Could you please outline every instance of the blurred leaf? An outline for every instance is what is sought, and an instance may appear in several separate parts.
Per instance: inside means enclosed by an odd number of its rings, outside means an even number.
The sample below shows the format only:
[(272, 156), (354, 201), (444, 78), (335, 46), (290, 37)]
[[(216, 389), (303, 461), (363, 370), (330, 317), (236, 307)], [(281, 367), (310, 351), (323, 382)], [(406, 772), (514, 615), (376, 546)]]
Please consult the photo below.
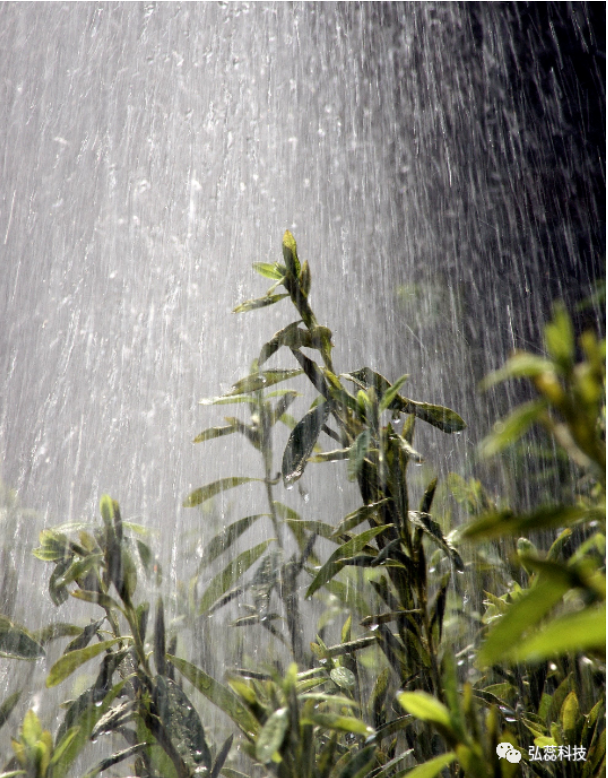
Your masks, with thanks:
[(277, 280), (281, 280), (285, 273), (274, 263), (253, 262), (252, 267), (261, 275), (267, 278)]
[(237, 395), (258, 391), (281, 382), (301, 375), (303, 371), (294, 369), (275, 369), (254, 373), (236, 382), (233, 386), (231, 392), (226, 396)]
[(114, 754), (98, 763), (95, 767), (84, 776), (84, 778), (93, 778), (100, 773), (142, 751), (148, 747), (148, 744), (144, 743), (139, 743)]
[(513, 515), (512, 511), (506, 510), (490, 513), (482, 516), (467, 526), (462, 533), (462, 538), (473, 539), (491, 539), (506, 535), (524, 535), (532, 531), (557, 527), (564, 527), (580, 520), (601, 520), (606, 518), (601, 513), (582, 505), (571, 506), (559, 505), (547, 505), (527, 514)]
[(356, 683), (356, 679), (354, 673), (346, 667), (338, 667), (330, 670), (330, 678), (338, 687), (352, 691), (355, 687)]
[(0, 706), (0, 728), (7, 722), (12, 712), (19, 700), (21, 695), (21, 690), (12, 694), (4, 700)]
[(77, 599), (99, 605), (101, 607), (107, 610), (117, 609), (121, 612), (123, 612), (122, 608), (116, 600), (109, 596), (104, 594), (101, 592), (77, 589), (71, 592), (70, 591), (71, 596)]
[(130, 637), (125, 636), (101, 642), (85, 648), (73, 651), (63, 655), (50, 669), (46, 682), (47, 689), (57, 685), (74, 672), (79, 667), (86, 662), (107, 650), (118, 642), (130, 640)]
[(193, 439), (193, 443), (198, 443), (221, 437), (226, 435), (231, 434), (237, 430), (237, 426), (234, 424), (230, 424), (226, 426), (218, 426), (207, 429), (200, 433)]
[(275, 754), (282, 746), (289, 724), (289, 709), (284, 707), (275, 711), (269, 716), (262, 729), (258, 737), (256, 744), (256, 756), (258, 760), (264, 764), (270, 762)]
[(505, 614), (490, 630), (477, 656), (477, 663), (479, 667), (483, 667), (494, 664), (508, 657), (511, 658), (518, 653), (517, 648), (521, 648), (523, 635), (528, 631), (536, 627), (540, 619), (544, 616), (560, 601), (569, 587), (567, 582), (558, 582), (554, 580), (545, 580), (526, 592), (521, 598), (511, 605)]
[(227, 490), (231, 489), (243, 484), (256, 481), (260, 482), (263, 479), (248, 477), (229, 477), (218, 480), (198, 489), (191, 493), (183, 503), (183, 507), (194, 507), (214, 497), (221, 492)]
[(297, 247), (295, 239), (292, 233), (287, 229), (284, 234), (282, 243), (283, 255), (288, 272), (289, 270), (297, 279), (299, 276), (301, 268), (297, 253)]
[(283, 456), (282, 465), (282, 474), (285, 486), (290, 485), (301, 477), (316, 442), (329, 415), (330, 409), (329, 403), (322, 402), (307, 413), (296, 426), (290, 434)]
[(233, 309), (233, 313), (240, 313), (258, 309), (272, 305), (289, 296), (286, 292), (279, 294), (275, 294), (267, 295), (263, 297), (249, 300), (240, 304)]
[(435, 778), (442, 770), (453, 762), (456, 758), (455, 752), (448, 752), (432, 759), (411, 769), (400, 771), (394, 778), (419, 778)]
[(397, 694), (397, 698), (402, 707), (409, 713), (421, 720), (431, 722), (440, 726), (445, 730), (452, 731), (452, 722), (450, 713), (446, 706), (441, 703), (434, 697), (424, 692), (418, 691), (416, 692), (402, 692)]
[(339, 778), (363, 778), (370, 774), (369, 770), (376, 761), (375, 757), (376, 747), (373, 745), (369, 745), (351, 756), (339, 774)]
[(564, 654), (575, 654), (592, 650), (605, 652), (606, 640), (606, 605), (603, 603), (596, 607), (589, 607), (575, 613), (571, 613), (554, 619), (535, 633), (513, 645), (504, 657), (512, 662), (536, 662)]
[(384, 525), (363, 532), (345, 543), (333, 552), (325, 564), (321, 567), (307, 591), (306, 595), (307, 599), (326, 583), (332, 579), (342, 568), (345, 564), (344, 560), (357, 554), (375, 537), (394, 525)]
[(198, 613), (203, 614), (211, 608), (215, 602), (231, 588), (238, 580), (258, 559), (264, 552), (273, 539), (268, 539), (250, 549), (245, 550), (237, 557), (229, 562), (225, 569), (216, 575), (211, 581), (209, 585), (203, 594), (199, 603)]
[(333, 730), (352, 733), (368, 737), (374, 734), (374, 730), (359, 719), (342, 715), (329, 713), (319, 713), (311, 711), (303, 714), (301, 719), (302, 723), (310, 723), (325, 728)]
[(239, 395), (232, 395), (209, 398), (204, 398), (198, 401), (200, 405), (223, 405), (245, 403), (251, 405), (255, 402), (249, 394), (241, 394)]
[(222, 746), (214, 761), (213, 767), (209, 776), (209, 778), (219, 778), (220, 773), (225, 762), (228, 756), (233, 742), (234, 736), (231, 734), (226, 740)]
[(229, 548), (245, 532), (260, 518), (270, 516), (270, 514), (257, 514), (240, 519), (226, 527), (219, 533), (205, 546), (199, 566), (199, 570), (209, 565)]
[(561, 302), (554, 305), (552, 320), (545, 325), (545, 344), (547, 351), (554, 360), (564, 369), (569, 369), (572, 365), (574, 361), (575, 349), (575, 342), (574, 333), (570, 317), (566, 310), (565, 306)]
[(332, 462), (345, 460), (350, 458), (352, 450), (351, 448), (336, 449), (328, 451), (324, 451), (311, 455), (308, 460), (309, 462), (316, 463)]
[(45, 655), (44, 649), (32, 636), (26, 628), (11, 621), (4, 616), (0, 615), (0, 656), (4, 656), (12, 658), (28, 660), (35, 660)]
[(486, 390), (495, 385), (511, 378), (532, 377), (538, 376), (544, 373), (550, 373), (554, 372), (555, 366), (551, 360), (523, 351), (516, 351), (507, 361), (503, 367), (498, 370), (491, 373), (483, 379), (480, 385), (481, 389)]
[(482, 440), (479, 446), (481, 455), (485, 457), (493, 456), (521, 438), (538, 419), (548, 406), (547, 400), (541, 399), (528, 402), (519, 406), (508, 416), (495, 423), (492, 433)]
[(168, 659), (185, 678), (201, 693), (235, 722), (249, 738), (253, 739), (259, 730), (259, 724), (253, 716), (244, 706), (230, 689), (224, 686), (195, 666), (187, 661), (171, 655), (167, 655)]

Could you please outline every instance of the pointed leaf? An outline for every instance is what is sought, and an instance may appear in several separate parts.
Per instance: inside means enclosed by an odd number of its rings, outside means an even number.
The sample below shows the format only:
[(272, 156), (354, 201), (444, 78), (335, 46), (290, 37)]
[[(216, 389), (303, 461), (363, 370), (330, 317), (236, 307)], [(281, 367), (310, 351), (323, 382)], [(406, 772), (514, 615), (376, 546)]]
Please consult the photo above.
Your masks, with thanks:
[(206, 767), (207, 773), (211, 768), (211, 755), (206, 739), (204, 729), (199, 716), (186, 695), (178, 685), (170, 679), (158, 674), (154, 680), (154, 699), (158, 714), (174, 747), (189, 768)]
[(381, 501), (363, 506), (346, 516), (335, 529), (333, 533), (334, 537), (338, 537), (343, 534), (348, 532), (353, 529), (364, 521), (368, 520), (376, 514), (379, 508), (388, 502), (388, 498)]
[(202, 596), (200, 601), (198, 610), (199, 614), (203, 614), (210, 609), (217, 600), (236, 584), (238, 580), (259, 558), (264, 552), (273, 539), (268, 539), (254, 547), (243, 552), (237, 557), (229, 562), (225, 569), (219, 573), (214, 577)]
[(238, 395), (258, 391), (281, 382), (301, 375), (303, 371), (294, 369), (275, 369), (254, 373), (238, 381), (233, 385), (232, 390), (227, 396)]
[(453, 762), (456, 758), (455, 752), (448, 752), (432, 759), (405, 772), (401, 772), (397, 775), (409, 778), (435, 778), (442, 770)]
[(199, 443), (231, 434), (236, 431), (237, 428), (233, 423), (226, 426), (218, 426), (211, 428), (209, 428), (200, 433), (193, 439), (193, 443)]
[(329, 403), (323, 402), (310, 410), (296, 426), (289, 437), (283, 456), (282, 467), (283, 480), (286, 486), (291, 484), (301, 477), (305, 468), (307, 461), (313, 450), (314, 446), (329, 415), (330, 409)]
[(266, 721), (259, 735), (256, 745), (256, 756), (258, 760), (264, 764), (270, 762), (283, 743), (289, 724), (289, 709), (285, 707), (273, 712)]
[(542, 399), (525, 403), (519, 406), (507, 417), (495, 423), (493, 430), (479, 445), (481, 455), (485, 457), (493, 456), (520, 439), (539, 418), (548, 406), (548, 400)]
[(34, 660), (39, 658), (45, 655), (44, 649), (32, 636), (27, 629), (11, 621), (4, 616), (0, 616), (0, 655), (19, 659)]
[(356, 536), (338, 548), (330, 557), (318, 572), (313, 581), (310, 585), (306, 594), (307, 598), (311, 597), (315, 592), (334, 577), (346, 564), (345, 560), (352, 557), (360, 552), (372, 539), (394, 525), (383, 525), (383, 526), (370, 529)]
[(21, 695), (21, 690), (12, 694), (4, 700), (0, 706), (0, 728), (7, 722), (12, 712), (19, 700)]
[(466, 428), (466, 424), (462, 418), (454, 411), (446, 407), (408, 400), (405, 402), (413, 407), (413, 411), (406, 411), (414, 413), (416, 417), (428, 423), (446, 433), (452, 433), (459, 432)]
[(263, 297), (249, 300), (240, 304), (233, 309), (233, 313), (240, 313), (258, 309), (272, 305), (289, 296), (286, 292), (279, 294), (275, 294), (267, 295)]
[(257, 514), (240, 519), (226, 527), (205, 546), (198, 570), (200, 570), (212, 563), (217, 558), (233, 545), (233, 543), (259, 519), (263, 517), (269, 517), (271, 514)]
[(391, 404), (398, 395), (400, 389), (410, 376), (406, 374), (395, 381), (382, 397), (379, 407), (379, 411), (382, 412), (390, 407)]
[(447, 707), (437, 700), (436, 698), (425, 692), (402, 692), (397, 694), (397, 698), (402, 707), (409, 713), (422, 720), (434, 723), (448, 730), (452, 730), (452, 723), (450, 713)]
[(175, 667), (194, 687), (234, 721), (249, 738), (253, 739), (261, 727), (253, 716), (238, 699), (230, 689), (224, 686), (195, 666), (187, 661), (171, 655), (166, 656)]
[(107, 650), (118, 642), (130, 640), (130, 638), (125, 636), (101, 642), (85, 648), (73, 651), (63, 655), (51, 668), (46, 681), (47, 688), (50, 688), (60, 683), (71, 674), (79, 667), (86, 662)]
[(280, 269), (275, 263), (254, 262), (252, 266), (260, 275), (267, 278), (280, 281), (284, 276), (284, 268)]
[(248, 477), (228, 477), (213, 482), (192, 492), (183, 503), (183, 507), (195, 507), (212, 498), (223, 491), (231, 489), (243, 484), (261, 480), (263, 479)]

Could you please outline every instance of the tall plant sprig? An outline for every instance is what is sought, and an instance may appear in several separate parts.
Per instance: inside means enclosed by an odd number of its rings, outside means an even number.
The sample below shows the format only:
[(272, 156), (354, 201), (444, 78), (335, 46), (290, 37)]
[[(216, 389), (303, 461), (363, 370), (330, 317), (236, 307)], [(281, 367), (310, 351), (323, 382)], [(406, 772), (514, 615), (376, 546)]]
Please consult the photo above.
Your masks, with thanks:
[[(308, 412), (294, 425), (282, 457), (281, 476), (285, 486), (292, 486), (302, 475), (309, 461), (322, 462), (348, 460), (348, 476), (357, 482), (364, 505), (337, 525), (318, 522), (299, 522), (300, 532), (310, 525), (305, 545), (300, 533), (299, 542), (309, 552), (316, 532), (339, 545), (324, 565), (317, 569), (306, 594), (310, 597), (323, 586), (330, 586), (335, 575), (346, 565), (384, 569), (387, 574), (371, 582), (386, 610), (367, 618), (364, 626), (372, 631), (402, 687), (422, 688), (442, 698), (439, 648), (451, 568), (463, 566), (458, 553), (446, 540), (438, 523), (430, 515), (436, 483), (430, 483), (417, 510), (410, 510), (406, 476), (409, 461), (422, 462), (422, 456), (413, 448), (414, 424), (416, 417), (447, 433), (460, 432), (466, 425), (457, 413), (444, 407), (411, 400), (399, 394), (407, 376), (393, 383), (367, 367), (341, 375), (336, 374), (332, 359), (331, 329), (319, 324), (310, 304), (311, 272), (307, 262), (300, 262), (294, 237), (288, 230), (283, 237), (283, 263), (254, 263), (254, 268), (263, 276), (275, 281), (265, 296), (242, 303), (234, 311), (245, 312), (265, 308), (289, 297), (300, 318), (286, 326), (264, 344), (250, 374), (236, 384), (228, 395), (212, 402), (246, 401), (256, 411), (255, 398), (243, 395), (254, 393), (303, 372), (318, 393)], [(428, 581), (424, 539), (443, 550), (446, 562), (444, 576), (433, 592)], [(247, 427), (234, 419), (227, 419), (229, 427), (201, 433), (205, 439), (237, 431), (244, 433), (254, 445), (260, 446), (261, 437), (251, 424)], [(266, 362), (281, 349), (288, 349), (301, 370), (263, 368)], [(211, 495), (210, 485), (192, 493), (185, 504), (195, 505)], [(340, 447), (327, 451), (315, 451), (322, 432)], [(269, 492), (274, 484), (267, 465), (264, 481)], [(366, 520), (370, 528), (357, 534), (352, 531)], [(401, 433), (394, 422), (405, 415), (406, 420)], [(223, 486), (237, 485), (245, 480), (229, 478)], [(307, 562), (304, 552), (295, 568), (299, 570)], [(317, 361), (302, 351), (309, 348), (318, 355)], [(219, 601), (228, 601), (232, 592), (222, 592)], [(278, 516), (271, 511), (273, 524)]]

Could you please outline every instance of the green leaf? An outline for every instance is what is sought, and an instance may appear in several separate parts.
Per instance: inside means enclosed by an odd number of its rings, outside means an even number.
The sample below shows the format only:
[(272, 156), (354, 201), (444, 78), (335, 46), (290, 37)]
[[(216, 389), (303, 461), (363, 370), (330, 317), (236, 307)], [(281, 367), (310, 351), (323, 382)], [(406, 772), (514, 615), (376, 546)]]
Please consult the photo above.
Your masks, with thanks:
[(76, 589), (77, 590), (70, 592), (71, 596), (77, 599), (99, 605), (101, 607), (107, 610), (116, 609), (124, 613), (124, 612), (118, 602), (108, 595), (106, 595), (101, 592)]
[(355, 687), (356, 683), (356, 679), (354, 673), (345, 667), (336, 667), (330, 671), (330, 678), (338, 687), (352, 691)]
[(85, 648), (73, 651), (65, 654), (52, 666), (46, 681), (47, 689), (57, 685), (74, 672), (79, 667), (86, 662), (107, 650), (112, 646), (121, 641), (131, 641), (130, 637), (125, 636), (101, 642)]
[(297, 245), (294, 237), (290, 231), (286, 230), (283, 237), (282, 247), (283, 249), (283, 255), (288, 272), (289, 270), (297, 279), (299, 276), (301, 268), (297, 253)]
[(223, 405), (245, 403), (251, 405), (255, 403), (251, 396), (247, 394), (241, 394), (237, 395), (231, 395), (200, 399), (198, 404), (207, 406), (214, 405)]
[(506, 535), (525, 535), (532, 531), (557, 527), (565, 527), (581, 520), (602, 520), (601, 513), (596, 513), (582, 505), (569, 506), (565, 505), (546, 505), (530, 513), (515, 515), (510, 510), (498, 511), (484, 515), (466, 527), (462, 533), (463, 538), (479, 540), (483, 539), (487, 540)]
[(154, 680), (154, 699), (157, 710), (166, 731), (173, 745), (183, 760), (190, 768), (204, 766), (207, 770), (211, 770), (211, 756), (203, 727), (198, 714), (183, 691), (172, 680), (161, 675), (157, 675)]
[(432, 759), (422, 764), (417, 766), (411, 770), (404, 771), (400, 771), (395, 778), (428, 778), (434, 778), (446, 767), (456, 759), (456, 754), (453, 752), (448, 752)]
[(375, 762), (375, 755), (376, 749), (375, 745), (369, 745), (351, 757), (339, 774), (339, 778), (364, 778), (370, 774), (370, 769)]
[(274, 263), (255, 262), (252, 266), (260, 275), (267, 278), (280, 281), (284, 276), (284, 270), (282, 270)]
[(218, 682), (199, 668), (183, 659), (167, 654), (167, 658), (182, 675), (202, 694), (234, 721), (250, 739), (254, 739), (260, 728), (258, 723), (251, 713), (247, 710), (232, 691)]
[(520, 641), (505, 654), (505, 658), (514, 662), (537, 662), (553, 657), (566, 654), (570, 655), (593, 650), (605, 652), (606, 642), (606, 605), (604, 603), (597, 607), (589, 607), (575, 613), (568, 614), (554, 619), (535, 633)]
[(4, 616), (0, 615), (0, 656), (4, 656), (12, 658), (28, 660), (35, 660), (45, 655), (44, 648), (37, 642), (26, 628), (11, 621)]
[(388, 498), (375, 503), (365, 505), (347, 515), (336, 528), (333, 533), (334, 538), (348, 532), (353, 529), (364, 521), (368, 520), (377, 514), (379, 508), (388, 503)]
[(492, 433), (485, 438), (479, 445), (481, 455), (485, 457), (493, 456), (520, 439), (537, 420), (546, 409), (549, 403), (542, 399), (525, 403), (519, 406), (507, 417), (495, 423)]
[(241, 313), (266, 307), (276, 303), (289, 296), (286, 292), (279, 294), (275, 294), (267, 295), (263, 297), (249, 300), (240, 304), (233, 309), (233, 313)]
[(452, 731), (452, 721), (448, 708), (431, 695), (421, 691), (419, 692), (402, 692), (397, 694), (397, 698), (402, 707), (409, 713), (421, 720), (431, 722), (440, 726), (446, 730)]
[(336, 449), (328, 451), (324, 451), (311, 455), (308, 459), (309, 462), (316, 463), (320, 463), (340, 461), (348, 459), (351, 455), (351, 448), (345, 448), (343, 449)]
[(212, 498), (223, 491), (231, 489), (243, 484), (261, 480), (263, 479), (248, 477), (228, 477), (213, 482), (192, 492), (183, 503), (183, 507), (195, 507)]
[(371, 431), (367, 429), (358, 435), (353, 445), (350, 450), (347, 474), (349, 480), (354, 480), (359, 474), (365, 458), (369, 449), (371, 441)]
[(561, 599), (569, 587), (567, 581), (546, 580), (541, 582), (509, 607), (508, 611), (489, 632), (478, 654), (477, 661), (479, 667), (492, 665), (508, 657), (513, 658), (521, 647), (523, 634), (536, 627), (540, 619), (548, 613)]
[(328, 729), (338, 731), (347, 732), (368, 737), (374, 734), (374, 730), (359, 719), (337, 714), (311, 712), (303, 714), (301, 720), (303, 724), (313, 724)]
[(310, 335), (307, 330), (300, 329), (301, 319), (288, 325), (284, 328), (274, 334), (270, 341), (264, 344), (261, 349), (258, 364), (260, 366), (270, 358), (282, 346), (297, 349), (304, 345), (306, 340), (310, 340)]
[(553, 319), (545, 325), (545, 343), (547, 351), (554, 360), (564, 369), (569, 369), (572, 365), (574, 361), (575, 351), (575, 343), (574, 332), (571, 320), (563, 303), (556, 303), (553, 312)]
[(301, 375), (303, 371), (294, 369), (275, 369), (254, 373), (236, 382), (233, 386), (231, 391), (227, 397), (258, 391), (264, 389), (281, 382)]
[(7, 722), (12, 712), (19, 700), (21, 695), (21, 690), (12, 694), (4, 700), (0, 706), (0, 728)]
[(282, 465), (282, 473), (284, 484), (287, 486), (292, 484), (302, 476), (305, 467), (323, 427), (327, 420), (330, 410), (330, 406), (328, 402), (323, 402), (313, 408), (303, 417), (290, 434), (283, 456)]
[(551, 360), (523, 351), (516, 351), (507, 361), (503, 367), (498, 370), (491, 373), (483, 379), (480, 385), (481, 389), (486, 390), (495, 385), (511, 378), (534, 377), (538, 376), (544, 373), (553, 373), (555, 369), (555, 365)]
[(384, 525), (380, 527), (376, 527), (359, 534), (336, 549), (327, 561), (321, 568), (310, 585), (306, 594), (307, 598), (311, 597), (315, 592), (334, 577), (342, 568), (346, 564), (344, 560), (352, 557), (357, 554), (375, 537), (394, 525)]
[(408, 400), (404, 401), (414, 410), (406, 411), (414, 414), (418, 418), (446, 433), (456, 433), (461, 431), (466, 428), (466, 424), (462, 418), (454, 411), (446, 407)]
[(273, 712), (266, 721), (259, 735), (256, 745), (256, 756), (259, 761), (265, 764), (271, 761), (276, 753), (282, 746), (289, 724), (289, 709), (285, 707)]
[(256, 514), (241, 519), (226, 527), (219, 533), (205, 546), (198, 570), (200, 570), (212, 563), (217, 558), (233, 545), (234, 542), (256, 522), (259, 518), (271, 516), (269, 514)]
[(203, 614), (211, 608), (215, 602), (231, 588), (238, 580), (261, 556), (273, 539), (268, 539), (254, 547), (243, 552), (237, 557), (229, 562), (225, 569), (215, 576), (203, 594), (200, 601), (198, 610), (199, 614)]
[(391, 404), (398, 396), (399, 391), (402, 385), (406, 382), (410, 375), (406, 374), (395, 381), (382, 397), (379, 407), (379, 411), (382, 412), (390, 407)]
[(231, 434), (237, 430), (237, 426), (234, 424), (230, 424), (225, 426), (218, 426), (211, 428), (209, 428), (200, 433), (193, 439), (193, 443), (198, 443), (203, 442)]

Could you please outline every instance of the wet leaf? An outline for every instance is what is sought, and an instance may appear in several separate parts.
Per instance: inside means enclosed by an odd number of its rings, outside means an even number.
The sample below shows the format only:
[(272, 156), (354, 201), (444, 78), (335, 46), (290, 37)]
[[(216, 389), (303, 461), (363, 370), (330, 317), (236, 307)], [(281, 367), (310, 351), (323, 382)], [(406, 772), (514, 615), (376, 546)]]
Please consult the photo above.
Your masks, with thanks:
[(168, 654), (167, 658), (174, 666), (195, 688), (234, 721), (249, 738), (254, 738), (260, 728), (258, 723), (253, 716), (244, 706), (230, 689), (224, 686), (195, 666), (187, 661)]
[(330, 678), (338, 687), (352, 691), (355, 687), (356, 681), (354, 673), (345, 667), (338, 667), (330, 670)]
[(319, 463), (340, 461), (348, 459), (351, 455), (351, 448), (346, 448), (344, 449), (338, 449), (316, 453), (309, 457), (308, 461), (314, 463)]
[(141, 743), (131, 746), (104, 759), (100, 762), (90, 771), (83, 778), (93, 778), (100, 773), (148, 748), (148, 744), (144, 743)]
[(243, 484), (257, 481), (259, 482), (263, 479), (248, 477), (228, 477), (213, 482), (192, 492), (183, 503), (183, 507), (195, 507), (212, 498), (223, 491), (234, 488)]
[(272, 305), (289, 296), (286, 292), (279, 294), (275, 294), (267, 295), (263, 297), (249, 300), (240, 304), (233, 309), (233, 313), (240, 313), (260, 309)]
[(376, 503), (365, 505), (347, 515), (336, 528), (333, 533), (334, 537), (338, 537), (348, 532), (353, 529), (364, 521), (368, 520), (376, 515), (379, 508), (388, 503), (388, 498)]
[(30, 632), (24, 627), (10, 620), (4, 616), (0, 615), (0, 655), (12, 658), (27, 660), (35, 660), (45, 655), (44, 649), (32, 636)]
[(397, 379), (385, 392), (381, 399), (379, 407), (379, 411), (382, 412), (390, 407), (392, 403), (397, 397), (400, 389), (410, 376), (406, 374)]
[(326, 583), (332, 579), (342, 568), (346, 564), (345, 560), (357, 554), (375, 537), (394, 525), (383, 525), (383, 526), (370, 529), (358, 535), (345, 543), (336, 550), (318, 572), (308, 589), (306, 595), (307, 599)]
[(498, 370), (491, 373), (483, 379), (480, 385), (481, 389), (486, 390), (495, 385), (511, 378), (534, 377), (547, 373), (553, 373), (555, 369), (555, 365), (551, 360), (523, 351), (516, 351), (507, 361), (503, 367)]
[(358, 435), (353, 445), (350, 450), (348, 466), (347, 471), (348, 479), (353, 480), (359, 475), (362, 466), (369, 449), (371, 441), (371, 431), (368, 428)]
[(51, 668), (46, 681), (47, 688), (50, 688), (60, 683), (64, 680), (83, 664), (107, 650), (120, 641), (126, 641), (131, 639), (125, 636), (101, 642), (85, 648), (73, 651), (63, 655)]
[(164, 611), (164, 607), (162, 597), (159, 597), (157, 601), (155, 622), (154, 627), (154, 660), (158, 675), (167, 675), (166, 658), (165, 660), (166, 647)]
[(548, 505), (540, 508), (530, 513), (515, 515), (509, 510), (495, 512), (484, 515), (466, 527), (461, 535), (465, 538), (484, 539), (491, 539), (506, 535), (524, 535), (532, 531), (554, 527), (565, 527), (581, 520), (602, 520), (606, 517), (599, 511), (594, 511), (582, 505), (569, 506), (565, 505)]
[(214, 405), (222, 405), (246, 403), (252, 406), (255, 402), (249, 394), (241, 394), (237, 395), (231, 395), (200, 399), (198, 404), (207, 406)]
[(271, 514), (257, 514), (240, 519), (226, 527), (219, 533), (205, 546), (198, 570), (200, 570), (212, 563), (217, 558), (233, 545), (233, 543), (259, 519), (263, 517), (269, 517)]
[(284, 707), (273, 712), (266, 721), (259, 735), (256, 745), (256, 756), (259, 761), (265, 764), (271, 761), (276, 753), (282, 745), (289, 725), (289, 709)]
[(321, 431), (329, 416), (330, 406), (328, 402), (323, 402), (310, 410), (295, 427), (290, 435), (283, 455), (282, 466), (282, 474), (285, 486), (293, 483), (301, 477)]
[(405, 402), (414, 410), (407, 410), (406, 412), (413, 413), (418, 418), (446, 433), (454, 433), (459, 432), (466, 428), (466, 424), (462, 418), (454, 411), (445, 407), (416, 401), (406, 400)]
[(107, 610), (116, 609), (123, 612), (121, 607), (118, 602), (111, 597), (100, 592), (83, 590), (77, 589), (77, 590), (70, 592), (71, 596), (77, 599), (87, 602), (94, 603)]
[(219, 778), (220, 773), (225, 762), (228, 756), (233, 742), (234, 736), (231, 734), (225, 741), (215, 759), (209, 778)]
[(304, 345), (307, 338), (310, 339), (310, 335), (307, 330), (300, 329), (301, 319), (288, 325), (284, 328), (274, 334), (270, 341), (264, 344), (261, 349), (258, 364), (260, 366), (276, 353), (281, 346), (297, 349)]
[(238, 580), (261, 556), (273, 539), (268, 539), (250, 549), (247, 549), (234, 559), (230, 561), (226, 568), (215, 576), (203, 594), (200, 601), (198, 610), (199, 614), (203, 614), (211, 608), (216, 601), (230, 589)]
[(376, 762), (375, 754), (376, 750), (375, 745), (371, 745), (364, 748), (360, 751), (352, 755), (345, 763), (341, 765), (342, 768), (338, 778), (364, 778), (370, 774), (370, 769)]
[(170, 679), (158, 674), (154, 680), (154, 700), (160, 717), (173, 745), (184, 762), (190, 767), (205, 766), (207, 770), (211, 770), (211, 756), (205, 735), (204, 729), (199, 716), (186, 695), (179, 686)]
[(295, 278), (298, 278), (300, 274), (301, 268), (297, 253), (297, 245), (294, 237), (290, 231), (286, 230), (283, 237), (282, 246), (285, 263), (287, 270), (291, 272)]
[(236, 382), (228, 396), (237, 395), (258, 391), (264, 389), (281, 382), (301, 375), (303, 371), (294, 369), (275, 369), (254, 373)]

